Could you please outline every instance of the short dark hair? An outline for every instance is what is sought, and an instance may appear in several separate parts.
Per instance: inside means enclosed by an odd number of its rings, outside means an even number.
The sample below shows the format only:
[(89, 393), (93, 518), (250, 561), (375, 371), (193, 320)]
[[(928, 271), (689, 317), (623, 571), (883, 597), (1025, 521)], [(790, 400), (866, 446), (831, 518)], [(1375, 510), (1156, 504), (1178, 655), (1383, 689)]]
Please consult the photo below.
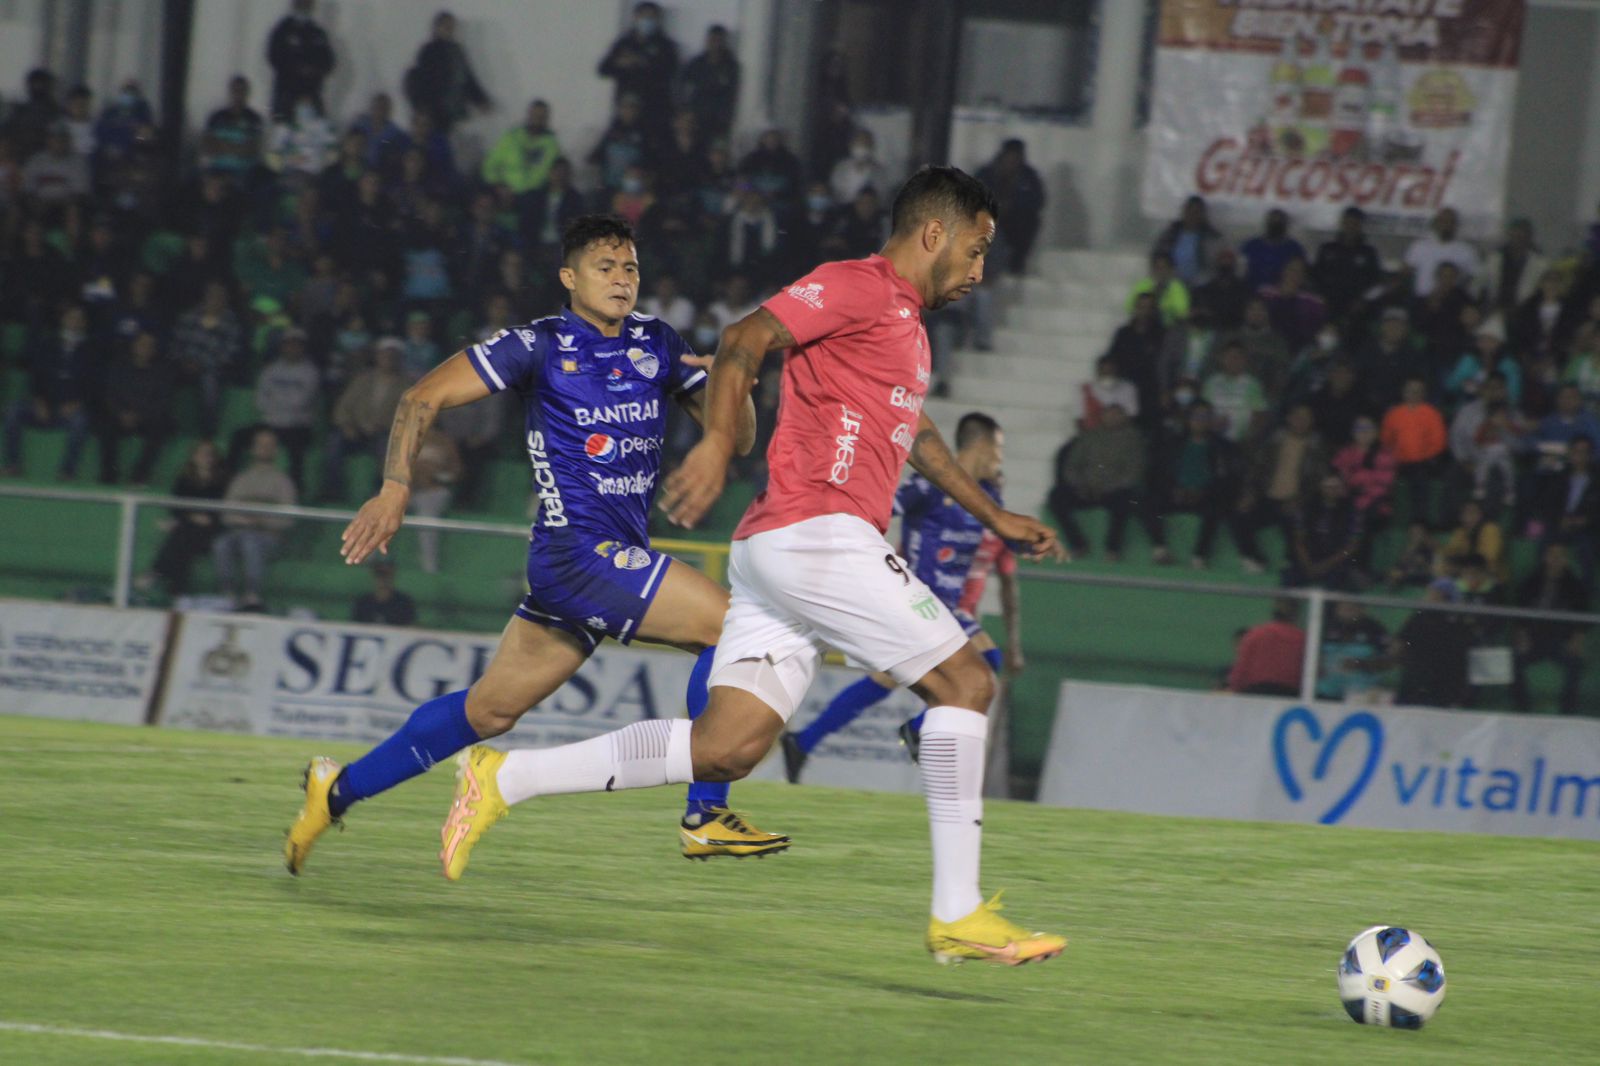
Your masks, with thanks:
[(988, 439), (1000, 432), (1000, 425), (992, 416), (979, 412), (970, 412), (962, 417), (958, 424), (956, 434), (956, 445), (959, 450), (981, 439)]
[(563, 232), (562, 245), (562, 262), (567, 265), (591, 245), (598, 242), (617, 243), (631, 243), (635, 241), (634, 228), (625, 218), (611, 214), (588, 214), (573, 219)]
[(892, 232), (897, 235), (907, 234), (930, 219), (938, 218), (951, 225), (970, 221), (985, 211), (998, 221), (998, 205), (992, 193), (981, 181), (955, 167), (926, 165), (915, 172), (902, 186), (895, 198), (891, 213)]

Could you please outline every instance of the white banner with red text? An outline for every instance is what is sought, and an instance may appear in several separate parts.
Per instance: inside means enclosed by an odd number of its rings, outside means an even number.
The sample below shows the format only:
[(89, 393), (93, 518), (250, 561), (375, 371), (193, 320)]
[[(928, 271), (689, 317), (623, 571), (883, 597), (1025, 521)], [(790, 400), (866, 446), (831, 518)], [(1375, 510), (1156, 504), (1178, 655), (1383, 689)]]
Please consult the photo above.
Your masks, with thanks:
[(1600, 840), (1600, 720), (1301, 701), (1066, 681), (1062, 686), (1038, 800), (1055, 805), (1173, 815)]
[(1382, 228), (1416, 231), (1444, 205), (1458, 209), (1466, 235), (1483, 237), (1497, 230), (1502, 214), (1524, 13), (1524, 0), (1413, 0), (1393, 4), (1308, 0), (1162, 0), (1142, 199), (1148, 217), (1172, 219), (1187, 196), (1200, 194), (1222, 223), (1255, 225), (1268, 207), (1282, 207), (1299, 224), (1332, 229), (1344, 207), (1359, 206)]
[(159, 673), (169, 620), (166, 612), (0, 599), (0, 713), (134, 725), (146, 723)]

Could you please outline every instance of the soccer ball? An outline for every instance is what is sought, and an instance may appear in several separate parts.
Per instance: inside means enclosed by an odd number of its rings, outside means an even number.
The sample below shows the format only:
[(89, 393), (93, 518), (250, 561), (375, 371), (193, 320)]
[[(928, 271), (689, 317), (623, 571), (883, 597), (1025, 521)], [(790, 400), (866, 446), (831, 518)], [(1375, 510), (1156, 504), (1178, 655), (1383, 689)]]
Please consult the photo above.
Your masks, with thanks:
[(1445, 995), (1446, 979), (1439, 953), (1425, 938), (1404, 928), (1380, 925), (1367, 929), (1352, 940), (1343, 954), (1338, 969), (1339, 996), (1351, 1018), (1358, 1023), (1409, 1029), (1419, 1028), (1436, 1012)]

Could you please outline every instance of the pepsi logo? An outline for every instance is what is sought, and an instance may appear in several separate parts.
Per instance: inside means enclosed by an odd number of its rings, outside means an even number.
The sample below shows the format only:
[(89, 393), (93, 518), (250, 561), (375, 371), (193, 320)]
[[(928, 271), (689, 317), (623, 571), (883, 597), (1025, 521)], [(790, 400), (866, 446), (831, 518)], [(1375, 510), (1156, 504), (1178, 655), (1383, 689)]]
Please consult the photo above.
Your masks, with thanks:
[(937, 554), (937, 561), (942, 564), (946, 564), (950, 562), (955, 558), (956, 552), (952, 547), (945, 546), (938, 549)]
[(593, 433), (588, 436), (585, 443), (585, 450), (589, 459), (604, 464), (608, 464), (614, 461), (619, 451), (617, 443), (611, 436), (603, 433)]

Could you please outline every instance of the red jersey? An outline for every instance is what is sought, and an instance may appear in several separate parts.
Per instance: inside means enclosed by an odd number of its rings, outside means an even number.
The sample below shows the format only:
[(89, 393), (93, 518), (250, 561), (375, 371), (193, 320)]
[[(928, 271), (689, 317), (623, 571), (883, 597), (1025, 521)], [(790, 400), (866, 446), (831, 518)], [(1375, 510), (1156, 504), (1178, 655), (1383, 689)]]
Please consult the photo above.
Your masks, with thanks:
[(931, 355), (921, 318), (922, 298), (881, 255), (824, 264), (762, 304), (788, 329), (796, 343), (784, 358), (776, 428), (768, 452), (769, 487), (754, 499), (734, 533), (735, 540), (826, 514), (853, 514), (873, 524), (881, 533), (887, 529), (899, 476), (912, 444), (929, 381)]
[(1002, 575), (1015, 574), (1017, 565), (1015, 555), (999, 536), (986, 530), (973, 557), (958, 605), (959, 610), (975, 616), (991, 570)]

